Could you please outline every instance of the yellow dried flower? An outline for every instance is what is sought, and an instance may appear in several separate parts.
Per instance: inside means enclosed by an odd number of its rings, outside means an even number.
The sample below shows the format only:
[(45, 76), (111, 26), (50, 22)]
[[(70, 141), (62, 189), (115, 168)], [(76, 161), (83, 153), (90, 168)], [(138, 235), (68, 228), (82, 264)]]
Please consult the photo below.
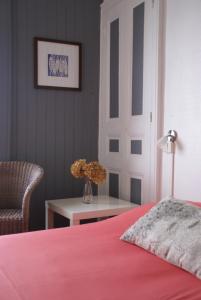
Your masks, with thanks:
[(84, 159), (79, 159), (81, 160), (76, 160), (71, 166), (71, 173), (74, 177), (79, 178), (81, 178), (85, 176), (84, 171), (84, 169), (86, 165), (86, 160)]
[(104, 182), (106, 178), (106, 170), (100, 165), (98, 161), (93, 161), (85, 165), (84, 170), (84, 175), (90, 179), (88, 180), (90, 180), (96, 184), (100, 184)]

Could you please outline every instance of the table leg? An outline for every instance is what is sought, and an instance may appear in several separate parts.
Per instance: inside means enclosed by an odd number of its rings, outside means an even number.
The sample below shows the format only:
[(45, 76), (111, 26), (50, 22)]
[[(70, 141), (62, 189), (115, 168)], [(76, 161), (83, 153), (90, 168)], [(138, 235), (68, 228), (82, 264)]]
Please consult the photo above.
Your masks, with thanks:
[(46, 207), (46, 229), (49, 229), (54, 227), (54, 213), (47, 205)]
[(80, 220), (78, 219), (70, 219), (70, 226), (79, 225), (80, 225)]

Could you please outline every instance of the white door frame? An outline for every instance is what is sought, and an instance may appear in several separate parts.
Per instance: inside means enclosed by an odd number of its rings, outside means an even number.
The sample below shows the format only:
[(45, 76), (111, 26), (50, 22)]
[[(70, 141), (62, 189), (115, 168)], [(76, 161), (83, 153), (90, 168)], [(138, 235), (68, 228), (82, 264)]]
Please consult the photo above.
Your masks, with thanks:
[(155, 65), (153, 69), (153, 74), (155, 86), (153, 86), (152, 111), (152, 122), (151, 133), (152, 137), (151, 141), (151, 172), (150, 176), (151, 180), (151, 189), (150, 193), (153, 200), (159, 201), (161, 197), (162, 171), (162, 152), (158, 149), (157, 144), (158, 139), (163, 135), (164, 113), (164, 87), (165, 77), (164, 79), (165, 71), (165, 43), (166, 21), (166, 0), (152, 0), (157, 7), (156, 11), (155, 20), (155, 33), (153, 37), (153, 43), (155, 46), (156, 52), (155, 61)]

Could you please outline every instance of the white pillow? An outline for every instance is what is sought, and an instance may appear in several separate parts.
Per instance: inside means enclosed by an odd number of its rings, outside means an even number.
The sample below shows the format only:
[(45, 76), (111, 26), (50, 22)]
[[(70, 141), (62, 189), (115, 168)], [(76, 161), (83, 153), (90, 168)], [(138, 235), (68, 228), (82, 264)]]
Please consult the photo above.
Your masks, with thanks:
[(139, 246), (164, 259), (169, 262), (194, 274), (201, 280), (201, 208), (192, 205), (182, 200), (171, 199), (169, 200), (164, 200), (160, 202), (134, 224), (121, 236), (121, 240), (123, 240)]

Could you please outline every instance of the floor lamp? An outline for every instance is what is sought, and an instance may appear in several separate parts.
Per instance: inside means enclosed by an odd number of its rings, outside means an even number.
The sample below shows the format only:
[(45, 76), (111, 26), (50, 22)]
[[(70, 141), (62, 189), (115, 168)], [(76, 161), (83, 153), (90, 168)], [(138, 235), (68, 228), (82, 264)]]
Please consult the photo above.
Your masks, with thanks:
[(170, 156), (171, 154), (170, 166), (171, 170), (170, 175), (170, 189), (169, 193), (168, 198), (174, 198), (174, 176), (175, 158), (175, 148), (177, 136), (177, 132), (174, 130), (169, 130), (167, 135), (158, 140), (158, 146), (162, 151), (168, 153)]

